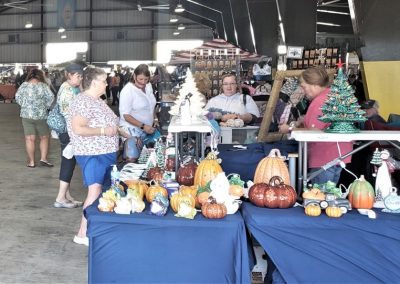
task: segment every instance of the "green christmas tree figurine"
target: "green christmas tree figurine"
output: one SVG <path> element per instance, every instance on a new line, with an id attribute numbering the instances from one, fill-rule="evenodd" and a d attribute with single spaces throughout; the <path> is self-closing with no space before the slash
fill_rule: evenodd
<path id="1" fill-rule="evenodd" d="M 327 99 L 321 108 L 323 115 L 319 117 L 320 121 L 331 123 L 331 125 L 324 131 L 332 133 L 355 133 L 360 131 L 354 125 L 355 122 L 362 122 L 366 120 L 365 113 L 361 108 L 357 101 L 356 97 L 354 95 L 354 91 L 348 82 L 346 76 L 343 71 L 341 59 L 340 61 L 339 59 L 337 76 L 331 86 L 330 92 Z"/>

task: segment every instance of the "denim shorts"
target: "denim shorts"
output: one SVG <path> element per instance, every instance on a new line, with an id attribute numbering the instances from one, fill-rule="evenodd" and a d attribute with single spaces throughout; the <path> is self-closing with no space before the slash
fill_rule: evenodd
<path id="1" fill-rule="evenodd" d="M 110 176 L 112 165 L 115 165 L 117 161 L 117 152 L 105 154 L 97 155 L 76 155 L 75 157 L 82 171 L 84 185 L 87 187 L 94 184 L 102 184 L 104 189 L 111 185 Z"/>

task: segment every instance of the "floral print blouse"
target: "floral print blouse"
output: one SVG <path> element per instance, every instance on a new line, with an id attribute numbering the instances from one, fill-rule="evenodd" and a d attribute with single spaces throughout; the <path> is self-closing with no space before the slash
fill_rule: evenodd
<path id="1" fill-rule="evenodd" d="M 15 97 L 17 104 L 19 104 L 21 108 L 20 115 L 21 118 L 33 119 L 36 120 L 46 119 L 48 115 L 48 111 L 54 99 L 54 95 L 47 84 L 41 82 L 35 83 L 24 82 L 18 89 Z"/>
<path id="2" fill-rule="evenodd" d="M 75 87 L 71 86 L 68 82 L 64 82 L 60 87 L 57 97 L 57 102 L 59 106 L 60 113 L 66 118 L 68 117 L 69 113 L 69 108 L 70 104 L 74 97 L 76 95 L 80 93 L 80 91 L 79 87 Z"/>
<path id="3" fill-rule="evenodd" d="M 73 149 L 74 155 L 96 155 L 113 153 L 118 151 L 118 134 L 113 136 L 101 136 L 99 131 L 99 136 L 83 136 L 75 134 L 72 130 L 72 118 L 75 116 L 80 116 L 86 118 L 88 122 L 88 126 L 94 128 L 108 127 L 113 126 L 118 127 L 118 118 L 115 114 L 102 99 L 96 99 L 89 96 L 84 93 L 80 93 L 74 97 L 70 105 L 69 114 L 67 118 L 67 127 Z"/>

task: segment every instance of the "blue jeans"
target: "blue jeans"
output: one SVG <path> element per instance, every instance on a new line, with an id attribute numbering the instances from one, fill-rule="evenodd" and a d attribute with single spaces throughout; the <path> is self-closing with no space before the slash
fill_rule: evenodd
<path id="1" fill-rule="evenodd" d="M 326 183 L 327 181 L 331 181 L 337 184 L 339 180 L 342 169 L 341 165 L 336 165 L 329 168 L 325 171 L 321 172 L 318 176 L 314 177 L 311 181 L 312 184 L 316 183 L 319 184 Z M 321 168 L 310 168 L 309 170 L 309 174 L 315 172 Z"/>

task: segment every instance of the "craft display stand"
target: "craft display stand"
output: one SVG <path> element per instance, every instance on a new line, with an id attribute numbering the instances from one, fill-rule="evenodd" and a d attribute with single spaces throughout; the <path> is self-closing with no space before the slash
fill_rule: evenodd
<path id="1" fill-rule="evenodd" d="M 195 147 L 196 158 L 198 161 L 198 154 L 200 149 L 201 153 L 201 158 L 204 158 L 204 154 L 205 150 L 204 146 L 205 134 L 211 132 L 211 127 L 206 118 L 199 120 L 193 120 L 191 124 L 186 124 L 182 123 L 179 116 L 173 116 L 170 123 L 168 127 L 168 132 L 173 134 L 174 136 L 176 153 L 175 158 L 175 169 L 177 170 L 179 167 L 179 153 L 181 152 L 181 148 L 183 144 L 181 139 L 183 133 L 190 132 L 196 133 L 196 149 Z"/>
<path id="2" fill-rule="evenodd" d="M 207 95 L 210 98 L 215 96 L 219 94 L 222 83 L 222 76 L 227 73 L 232 73 L 239 77 L 240 67 L 240 59 L 239 55 L 235 55 L 234 51 L 229 50 L 225 49 L 212 49 L 208 50 L 200 49 L 196 49 L 192 51 L 193 55 L 191 58 L 191 69 L 194 75 L 198 73 L 204 73 L 208 76 L 212 83 L 211 89 Z"/>

